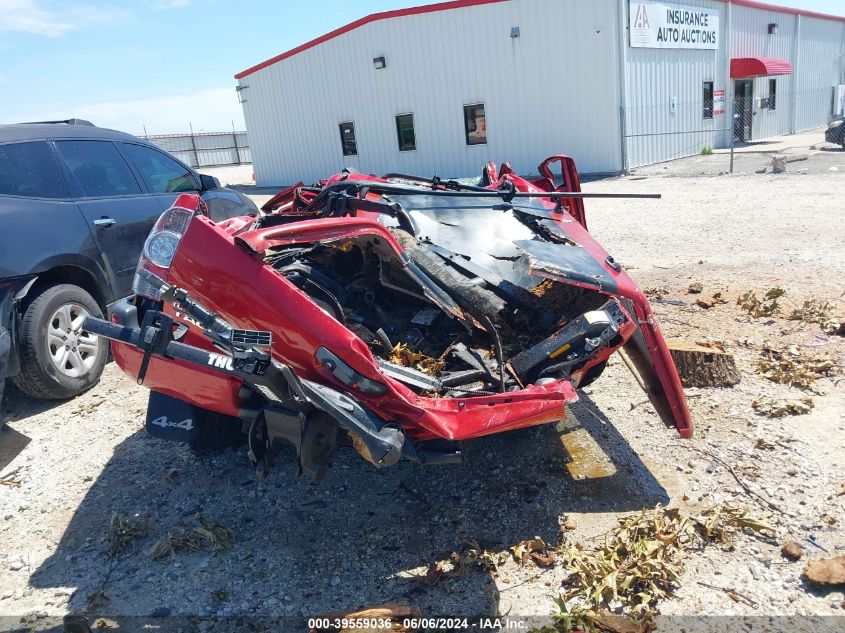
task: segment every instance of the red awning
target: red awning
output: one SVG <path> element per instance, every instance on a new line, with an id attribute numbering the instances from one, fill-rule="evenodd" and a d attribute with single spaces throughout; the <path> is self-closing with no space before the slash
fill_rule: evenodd
<path id="1" fill-rule="evenodd" d="M 749 78 L 776 75 L 790 75 L 794 72 L 791 65 L 788 61 L 779 59 L 753 57 L 751 58 L 735 58 L 731 60 L 731 78 Z"/>

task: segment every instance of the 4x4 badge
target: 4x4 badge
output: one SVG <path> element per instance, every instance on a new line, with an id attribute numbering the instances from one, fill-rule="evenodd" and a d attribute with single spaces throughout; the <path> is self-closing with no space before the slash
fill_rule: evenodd
<path id="1" fill-rule="evenodd" d="M 171 422 L 167 416 L 161 416 L 149 422 L 152 425 L 159 426 L 163 428 L 173 427 L 188 431 L 193 430 L 193 421 L 191 417 L 177 422 Z"/>

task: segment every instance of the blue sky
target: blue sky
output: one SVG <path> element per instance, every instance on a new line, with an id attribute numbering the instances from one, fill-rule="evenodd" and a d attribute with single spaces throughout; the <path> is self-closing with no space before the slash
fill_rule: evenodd
<path id="1" fill-rule="evenodd" d="M 186 132 L 192 123 L 195 130 L 209 131 L 244 126 L 235 92 L 235 73 L 367 14 L 426 3 L 409 0 L 283 0 L 130 0 L 114 1 L 82 0 L 0 0 L 0 123 L 76 116 L 133 133 Z M 767 0 L 772 3 L 841 15 L 845 13 L 844 0 Z"/>

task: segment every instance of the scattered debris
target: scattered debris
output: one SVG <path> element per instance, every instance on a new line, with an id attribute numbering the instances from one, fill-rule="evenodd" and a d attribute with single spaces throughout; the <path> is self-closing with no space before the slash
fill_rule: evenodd
<path id="1" fill-rule="evenodd" d="M 814 403 L 812 399 L 808 397 L 804 397 L 799 399 L 775 399 L 764 397 L 759 397 L 752 402 L 752 407 L 758 414 L 772 418 L 779 418 L 791 415 L 801 415 L 810 413 L 814 407 Z"/>
<path id="2" fill-rule="evenodd" d="M 435 375 L 443 371 L 445 367 L 445 360 L 434 358 L 418 352 L 414 352 L 406 343 L 398 343 L 392 350 L 388 358 L 390 362 L 414 368 L 428 374 Z"/>
<path id="3" fill-rule="evenodd" d="M 697 516 L 684 516 L 678 511 L 659 506 L 623 520 L 601 546 L 593 550 L 577 545 L 568 546 L 560 555 L 569 575 L 563 582 L 560 604 L 562 613 L 556 620 L 555 630 L 566 631 L 588 625 L 590 612 L 607 609 L 643 620 L 652 615 L 659 599 L 667 597 L 677 588 L 682 570 L 681 561 L 685 552 L 713 543 L 730 544 L 738 533 L 746 529 L 771 535 L 777 530 L 769 523 L 751 516 L 743 509 L 727 506 L 714 507 Z"/>
<path id="4" fill-rule="evenodd" d="M 509 549 L 515 561 L 523 565 L 529 560 L 533 561 L 537 565 L 541 567 L 548 567 L 554 564 L 556 558 L 555 554 L 539 536 L 523 541 Z"/>
<path id="5" fill-rule="evenodd" d="M 16 488 L 21 486 L 21 480 L 13 474 L 0 478 L 0 485 L 6 486 L 11 488 L 14 487 Z"/>
<path id="6" fill-rule="evenodd" d="M 722 292 L 716 292 L 709 298 L 701 298 L 696 301 L 696 305 L 704 309 L 710 309 L 720 304 L 724 304 L 728 303 L 727 300 L 723 299 Z"/>
<path id="7" fill-rule="evenodd" d="M 687 290 L 689 294 L 698 294 L 702 293 L 704 287 L 702 283 L 698 282 L 693 282 L 695 283 L 690 284 Z"/>
<path id="8" fill-rule="evenodd" d="M 174 558 L 179 553 L 196 551 L 202 548 L 205 543 L 209 544 L 215 552 L 230 548 L 234 538 L 234 530 L 209 520 L 199 513 L 195 518 L 199 525 L 189 526 L 177 526 L 173 531 L 169 531 L 165 537 L 154 544 L 146 553 L 150 557 L 155 560 L 160 561 L 170 557 Z"/>
<path id="9" fill-rule="evenodd" d="M 732 601 L 737 602 L 742 602 L 754 608 L 758 606 L 757 602 L 744 594 L 735 589 L 711 584 L 701 581 L 697 581 L 697 584 L 709 588 L 725 592 Z"/>
<path id="10" fill-rule="evenodd" d="M 840 336 L 845 336 L 845 318 L 841 315 L 836 317 L 832 314 L 835 309 L 835 302 L 812 299 L 803 302 L 801 307 L 794 309 L 789 317 L 790 320 L 799 321 L 806 324 L 818 324 L 821 330 L 824 334 Z"/>
<path id="11" fill-rule="evenodd" d="M 713 460 L 707 472 L 715 472 L 715 464 L 721 464 L 731 475 L 747 494 L 755 500 L 760 502 L 769 508 L 778 512 L 786 516 L 793 517 L 794 515 L 788 512 L 761 494 L 750 487 L 737 473 L 730 463 L 718 455 L 708 450 L 688 444 L 680 445 L 709 457 Z"/>
<path id="12" fill-rule="evenodd" d="M 812 391 L 817 378 L 831 375 L 835 364 L 833 360 L 827 357 L 819 356 L 812 357 L 804 355 L 795 346 L 791 346 L 785 350 L 778 350 L 770 348 L 764 349 L 763 358 L 758 365 L 758 369 L 761 375 L 774 382 L 802 388 Z"/>
<path id="13" fill-rule="evenodd" d="M 755 449 L 760 450 L 774 450 L 777 446 L 764 438 L 758 438 L 754 445 Z"/>
<path id="14" fill-rule="evenodd" d="M 431 587 L 439 583 L 444 576 L 444 567 L 442 562 L 438 561 L 430 564 L 427 570 L 423 581 L 425 585 Z"/>
<path id="15" fill-rule="evenodd" d="M 828 553 L 827 549 L 818 543 L 814 535 L 810 534 L 805 539 L 808 543 L 820 550 L 826 553 Z"/>
<path id="16" fill-rule="evenodd" d="M 845 319 L 840 317 L 836 318 L 829 318 L 820 322 L 821 331 L 825 334 L 837 336 L 845 336 Z"/>
<path id="17" fill-rule="evenodd" d="M 742 307 L 740 308 L 756 318 L 773 315 L 780 310 L 780 305 L 777 300 L 785 294 L 785 290 L 776 286 L 766 292 L 762 300 L 757 297 L 755 292 L 750 291 L 738 297 L 736 304 Z"/>
<path id="18" fill-rule="evenodd" d="M 805 550 L 801 545 L 794 541 L 788 541 L 782 546 L 781 555 L 788 560 L 797 561 L 805 554 Z"/>
<path id="19" fill-rule="evenodd" d="M 418 609 L 403 603 L 396 603 L 393 602 L 349 612 L 332 612 L 313 620 L 317 622 L 329 622 L 329 626 L 325 628 L 309 628 L 309 633 L 380 633 L 385 630 L 397 633 L 415 633 L 419 628 L 408 628 L 404 624 L 421 618 L 421 613 Z M 337 628 L 330 625 L 335 622 L 346 624 L 347 628 Z"/>
<path id="20" fill-rule="evenodd" d="M 803 574 L 808 581 L 814 584 L 826 586 L 841 585 L 845 585 L 845 556 L 840 556 L 830 559 L 825 559 L 809 562 Z"/>
<path id="21" fill-rule="evenodd" d="M 643 291 L 647 296 L 652 297 L 661 298 L 671 293 L 670 292 L 669 289 L 664 286 L 658 286 L 654 287 L 648 287 Z"/>
<path id="22" fill-rule="evenodd" d="M 101 541 L 106 545 L 107 555 L 109 559 L 118 557 L 131 547 L 138 539 L 146 537 L 149 532 L 149 525 L 147 521 L 138 520 L 135 514 L 136 519 L 128 519 L 116 509 L 111 516 L 108 527 Z"/>
<path id="23" fill-rule="evenodd" d="M 650 617 L 642 620 L 636 620 L 604 611 L 598 613 L 592 612 L 588 613 L 585 619 L 592 626 L 593 630 L 600 631 L 604 633 L 648 633 L 655 629 L 655 623 Z"/>
<path id="24" fill-rule="evenodd" d="M 722 344 L 711 342 L 694 342 L 677 339 L 667 339 L 667 345 L 684 387 L 715 387 L 732 386 L 740 382 L 741 376 L 733 356 L 726 353 Z"/>
<path id="25" fill-rule="evenodd" d="M 497 556 L 488 550 L 484 549 L 477 541 L 471 540 L 466 540 L 460 542 L 461 548 L 461 552 L 452 552 L 448 558 L 456 570 L 475 566 L 479 566 L 487 570 L 495 572 L 503 561 L 504 556 Z"/>
<path id="26" fill-rule="evenodd" d="M 794 309 L 788 318 L 791 320 L 801 321 L 805 323 L 815 323 L 819 324 L 828 318 L 834 307 L 831 302 L 814 299 L 804 301 L 801 307 Z"/>
<path id="27" fill-rule="evenodd" d="M 649 403 L 651 401 L 647 399 L 641 401 L 637 402 L 631 402 L 629 406 L 629 411 L 632 411 L 638 407 Z"/>

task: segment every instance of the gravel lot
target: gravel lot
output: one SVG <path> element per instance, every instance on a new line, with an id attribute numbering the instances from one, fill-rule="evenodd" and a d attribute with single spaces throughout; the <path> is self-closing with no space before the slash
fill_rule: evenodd
<path id="1" fill-rule="evenodd" d="M 818 395 L 766 381 L 756 371 L 764 344 L 832 355 L 842 369 L 845 341 L 780 316 L 753 319 L 734 304 L 739 293 L 784 287 L 784 312 L 807 299 L 834 300 L 843 298 L 845 154 L 831 152 L 806 162 L 809 172 L 710 178 L 630 177 L 588 183 L 588 191 L 662 192 L 662 201 L 588 201 L 590 229 L 644 288 L 663 288 L 662 297 L 685 304 L 654 303 L 658 318 L 667 336 L 722 341 L 741 369 L 743 382 L 731 389 L 688 389 L 697 436 L 685 442 L 663 426 L 623 364 L 616 360 L 571 410 L 567 422 L 472 442 L 463 465 L 426 468 L 406 463 L 378 472 L 351 451 L 342 451 L 319 487 L 297 476 L 293 464 L 281 465 L 264 483 L 256 480 L 241 448 L 211 456 L 148 437 L 143 429 L 147 393 L 110 363 L 99 386 L 71 402 L 33 402 L 11 387 L 4 405 L 10 429 L 0 438 L 0 478 L 10 475 L 20 486 L 0 486 L 0 611 L 9 629 L 25 621 L 42 630 L 56 617 L 91 605 L 94 615 L 316 615 L 400 599 L 428 614 L 551 615 L 565 569 L 518 564 L 506 556 L 496 572 L 479 569 L 429 586 L 423 580 L 428 563 L 442 559 L 468 538 L 497 553 L 538 535 L 551 545 L 594 542 L 626 515 L 661 503 L 692 512 L 729 500 L 777 523 L 782 535 L 773 542 L 744 535 L 730 551 L 715 546 L 689 556 L 676 596 L 660 605 L 662 614 L 843 615 L 843 591 L 817 591 L 799 578 L 807 560 L 845 554 L 845 496 L 836 496 L 845 483 L 845 386 L 834 377 L 817 381 Z M 144 551 L 198 513 L 235 531 L 231 548 L 216 553 L 207 548 L 156 563 Z M 110 561 L 102 539 L 114 512 L 147 523 L 150 530 Z M 810 414 L 773 419 L 757 415 L 750 404 L 759 396 L 812 397 L 815 406 Z M 779 513 L 749 497 L 724 466 L 696 448 L 728 461 L 751 487 L 783 509 Z M 721 291 L 728 302 L 704 311 L 685 290 L 693 280 L 704 284 L 703 297 Z M 791 563 L 780 557 L 780 544 L 789 538 L 804 544 L 805 560 Z M 100 589 L 109 600 L 90 605 L 90 597 Z M 749 602 L 732 600 L 729 590 L 749 597 Z"/>

